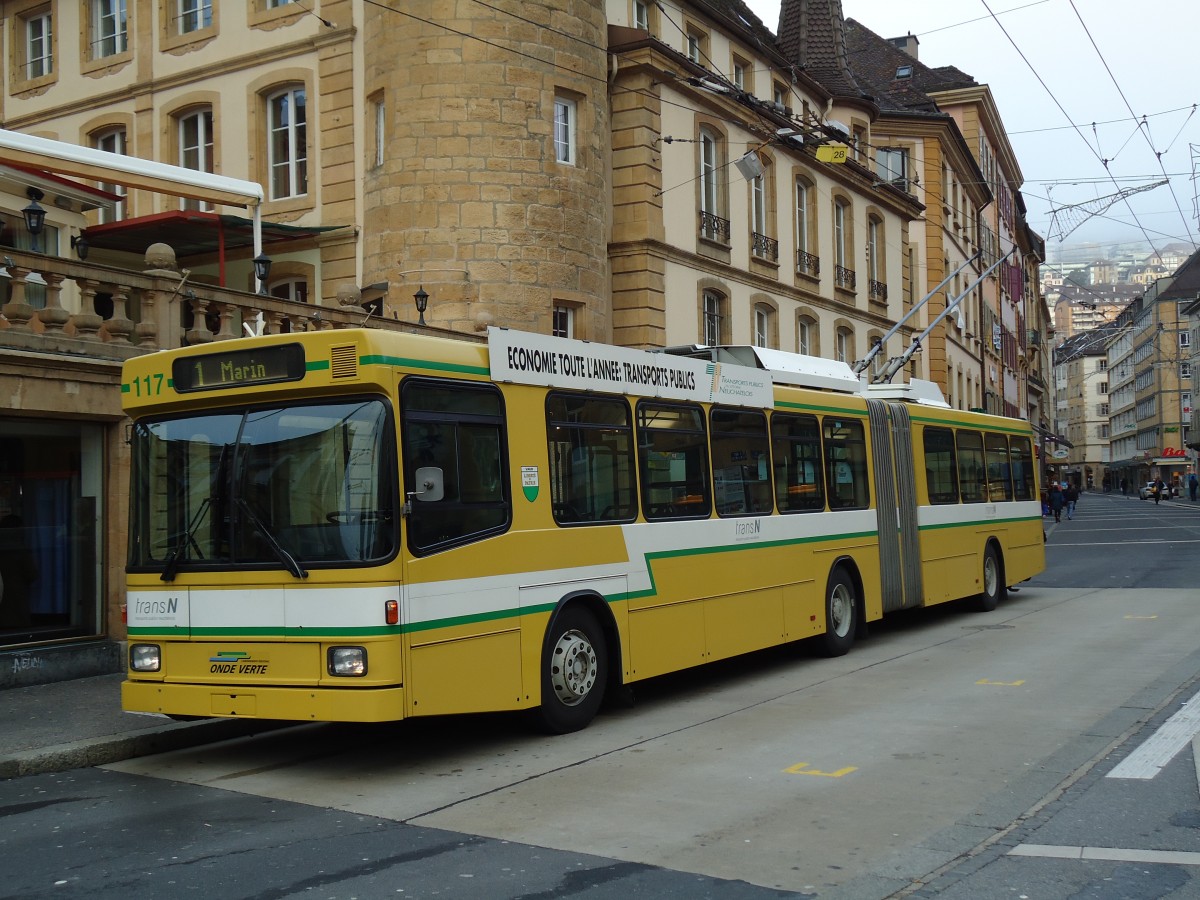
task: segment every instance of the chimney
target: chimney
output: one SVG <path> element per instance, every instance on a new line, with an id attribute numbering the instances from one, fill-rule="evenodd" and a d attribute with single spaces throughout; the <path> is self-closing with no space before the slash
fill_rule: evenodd
<path id="1" fill-rule="evenodd" d="M 888 40 L 892 45 L 904 51 L 914 59 L 918 59 L 918 48 L 919 42 L 917 37 L 910 32 L 906 35 L 902 37 L 892 38 Z"/>

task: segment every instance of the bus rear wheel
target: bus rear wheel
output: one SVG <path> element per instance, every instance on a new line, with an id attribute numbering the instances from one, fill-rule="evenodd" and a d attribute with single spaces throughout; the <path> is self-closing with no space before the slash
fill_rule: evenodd
<path id="1" fill-rule="evenodd" d="M 595 716 L 603 699 L 608 675 L 608 662 L 605 636 L 595 617 L 583 607 L 573 606 L 562 610 L 552 621 L 544 643 L 541 679 L 541 703 L 536 712 L 536 720 L 543 730 L 555 734 L 569 733 L 586 727 Z"/>
<path id="2" fill-rule="evenodd" d="M 826 591 L 825 612 L 826 620 L 825 631 L 821 638 L 821 648 L 824 655 L 830 657 L 845 655 L 849 651 L 855 640 L 858 603 L 857 594 L 852 580 L 844 568 L 840 567 L 831 572 Z"/>
<path id="3" fill-rule="evenodd" d="M 988 545 L 984 555 L 982 573 L 983 590 L 976 599 L 976 607 L 978 611 L 985 612 L 995 610 L 1000 602 L 1004 600 L 1007 594 L 1007 589 L 1004 578 L 1003 564 L 999 553 L 994 545 Z"/>

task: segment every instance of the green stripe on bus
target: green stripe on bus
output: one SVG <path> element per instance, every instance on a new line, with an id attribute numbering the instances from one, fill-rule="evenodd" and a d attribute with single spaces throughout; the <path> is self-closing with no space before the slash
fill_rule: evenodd
<path id="1" fill-rule="evenodd" d="M 936 418 L 925 415 L 915 415 L 910 412 L 910 421 L 945 427 L 955 427 L 969 430 L 993 432 L 1001 432 L 1022 435 L 1029 435 L 1030 431 L 1029 427 L 1015 426 L 1008 426 L 999 424 L 987 423 L 986 427 L 973 423 L 950 419 Z"/>
<path id="2" fill-rule="evenodd" d="M 441 372 L 448 372 L 484 376 L 490 376 L 490 369 L 486 367 L 392 356 L 379 354 L 361 356 L 360 365 L 384 365 L 394 367 L 415 368 Z"/>
<path id="3" fill-rule="evenodd" d="M 812 404 L 783 401 L 776 401 L 774 406 L 776 410 L 803 411 L 829 413 L 863 418 L 867 418 L 868 414 L 866 410 L 858 410 Z"/>
<path id="4" fill-rule="evenodd" d="M 973 520 L 961 522 L 921 525 L 919 531 L 941 530 L 951 528 L 958 528 L 988 526 L 1003 524 L 1027 523 L 1041 520 L 1039 515 L 998 519 Z"/>
<path id="5" fill-rule="evenodd" d="M 332 367 L 329 361 L 322 359 L 323 360 L 316 360 L 306 361 L 306 372 L 312 372 L 328 370 Z"/>

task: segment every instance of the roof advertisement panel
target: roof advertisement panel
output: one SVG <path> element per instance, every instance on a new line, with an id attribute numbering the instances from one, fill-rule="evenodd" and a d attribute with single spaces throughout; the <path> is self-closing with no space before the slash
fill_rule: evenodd
<path id="1" fill-rule="evenodd" d="M 511 382 L 609 393 L 768 408 L 773 407 L 773 388 L 770 374 L 764 370 L 615 346 L 492 327 L 488 332 L 491 375 L 496 382 Z"/>

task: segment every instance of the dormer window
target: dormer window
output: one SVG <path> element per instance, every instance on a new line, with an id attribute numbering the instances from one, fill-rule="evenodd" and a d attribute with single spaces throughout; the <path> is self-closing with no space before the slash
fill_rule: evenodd
<path id="1" fill-rule="evenodd" d="M 895 79 L 907 79 L 912 77 L 913 73 L 913 65 L 902 65 L 897 67 L 895 74 Z"/>

